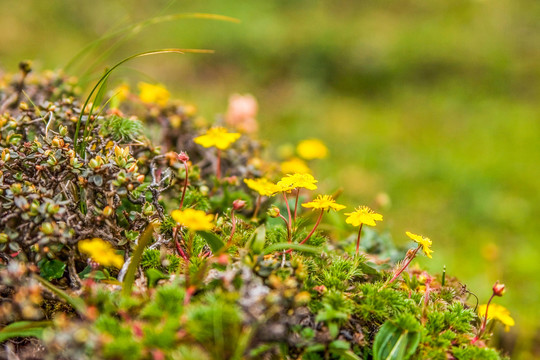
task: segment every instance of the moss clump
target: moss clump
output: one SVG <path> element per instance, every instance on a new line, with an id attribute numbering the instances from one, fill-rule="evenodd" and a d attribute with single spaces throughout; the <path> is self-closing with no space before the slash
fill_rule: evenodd
<path id="1" fill-rule="evenodd" d="M 32 333 L 14 332 L 4 340 L 32 335 L 40 339 L 39 344 L 49 358 L 104 359 L 194 358 L 207 359 L 380 359 L 396 348 L 402 359 L 455 359 L 502 358 L 496 350 L 483 345 L 488 335 L 479 331 L 480 320 L 467 303 L 467 294 L 456 279 L 444 280 L 416 269 L 407 269 L 393 282 L 389 281 L 401 266 L 392 263 L 404 258 L 411 260 L 417 252 L 395 248 L 388 235 L 371 230 L 363 231 L 363 254 L 355 254 L 357 237 L 337 228 L 317 228 L 324 219 L 324 202 L 313 212 L 292 209 L 296 187 L 288 204 L 279 197 L 259 197 L 244 186 L 243 178 L 260 176 L 262 168 L 273 168 L 258 158 L 259 143 L 245 136 L 221 153 L 195 145 L 193 138 L 205 131 L 194 119 L 194 114 L 175 104 L 141 104 L 134 99 L 96 117 L 83 153 L 75 152 L 73 138 L 81 103 L 60 77 L 38 78 L 22 85 L 34 105 L 29 105 L 17 97 L 22 82 L 0 89 L 0 98 L 8 104 L 0 119 L 0 194 L 4 200 L 0 209 L 2 262 L 0 266 L 0 323 L 20 325 L 20 321 L 48 320 L 54 311 L 54 321 L 33 323 Z M 122 269 L 101 266 L 98 258 L 90 258 L 79 252 L 78 241 L 98 237 L 104 240 L 125 260 Z M 180 206 L 212 215 L 212 231 L 190 231 L 190 223 L 180 226 L 168 215 Z M 155 146 L 144 134 L 159 123 L 162 148 Z M 222 177 L 215 170 L 219 156 Z M 303 190 L 303 196 L 314 198 L 314 193 Z M 277 204 L 268 214 L 260 210 Z M 181 156 L 172 149 L 188 151 Z M 48 281 L 36 277 L 47 273 Z M 136 274 L 133 282 L 125 274 Z M 61 301 L 76 304 L 73 309 Z M 280 177 L 269 172 L 267 177 Z"/>

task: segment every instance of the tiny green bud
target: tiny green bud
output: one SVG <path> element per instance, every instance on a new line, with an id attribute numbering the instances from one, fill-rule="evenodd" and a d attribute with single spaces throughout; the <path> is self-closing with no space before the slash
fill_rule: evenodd
<path id="1" fill-rule="evenodd" d="M 280 214 L 280 210 L 276 206 L 272 206 L 267 212 L 268 216 L 272 217 L 273 218 L 277 218 Z"/>
<path id="2" fill-rule="evenodd" d="M 19 183 L 15 183 L 10 186 L 10 190 L 14 193 L 12 194 L 18 195 L 22 193 L 22 185 Z"/>
<path id="3" fill-rule="evenodd" d="M 53 225 L 49 222 L 45 222 L 41 225 L 40 229 L 45 235 L 49 235 L 53 234 L 54 230 L 54 229 Z"/>
<path id="4" fill-rule="evenodd" d="M 7 243 L 9 240 L 8 235 L 4 233 L 0 233 L 0 244 Z"/>
<path id="5" fill-rule="evenodd" d="M 66 136 L 68 133 L 68 128 L 66 126 L 60 125 L 59 130 L 59 134 L 62 136 Z"/>
<path id="6" fill-rule="evenodd" d="M 47 162 L 49 165 L 53 166 L 57 165 L 58 161 L 57 160 L 54 156 L 54 155 L 51 154 L 48 159 Z"/>

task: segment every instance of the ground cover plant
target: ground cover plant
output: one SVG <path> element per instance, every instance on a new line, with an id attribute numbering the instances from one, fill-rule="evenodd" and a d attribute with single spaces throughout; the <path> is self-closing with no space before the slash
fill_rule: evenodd
<path id="1" fill-rule="evenodd" d="M 96 87 L 96 96 L 85 101 L 77 96 L 77 82 L 56 73 L 32 75 L 29 63 L 21 63 L 19 75 L 5 75 L 0 90 L 0 199 L 0 273 L 0 335 L 2 357 L 68 359 L 498 359 L 504 357 L 488 344 L 495 325 L 514 326 L 508 311 L 493 300 L 505 293 L 504 284 L 494 284 L 491 298 L 482 306 L 459 280 L 445 274 L 430 274 L 415 265 L 415 257 L 445 256 L 431 251 L 432 239 L 412 232 L 416 224 L 402 231 L 411 246 L 397 249 L 386 232 L 377 232 L 377 224 L 385 219 L 383 211 L 360 204 L 352 210 L 340 204 L 343 191 L 319 195 L 317 175 L 310 172 L 309 162 L 325 155 L 325 145 L 311 138 L 298 146 L 298 157 L 282 165 L 263 158 L 263 145 L 248 134 L 254 125 L 249 113 L 237 112 L 212 124 L 200 121 L 193 106 L 171 99 L 167 90 L 158 84 L 141 83 L 137 92 L 122 85 L 105 95 L 105 87 Z M 335 221 L 348 224 L 348 233 L 333 230 Z M 151 140 L 149 129 L 159 129 L 158 137 Z"/>

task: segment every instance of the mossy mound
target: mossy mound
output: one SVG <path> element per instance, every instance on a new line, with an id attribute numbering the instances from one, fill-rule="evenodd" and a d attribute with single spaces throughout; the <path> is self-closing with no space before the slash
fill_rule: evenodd
<path id="1" fill-rule="evenodd" d="M 315 230 L 326 210 L 322 209 L 314 227 L 313 211 L 299 208 L 297 220 L 287 219 L 288 205 L 280 196 L 259 196 L 241 180 L 248 178 L 273 177 L 272 166 L 259 159 L 261 144 L 245 134 L 227 149 L 203 148 L 192 140 L 207 129 L 190 107 L 180 103 L 146 104 L 133 95 L 112 109 L 85 110 L 74 92 L 76 83 L 69 83 L 59 74 L 5 80 L 0 92 L 0 124 L 1 268 L 0 341 L 4 341 L 3 356 L 13 352 L 21 358 L 87 359 L 500 359 L 500 353 L 484 344 L 490 336 L 483 331 L 478 342 L 480 320 L 467 303 L 469 292 L 455 279 L 431 275 L 418 269 L 406 269 L 396 281 L 389 281 L 403 265 L 395 261 L 416 255 L 394 247 L 388 236 L 364 228 L 361 254 L 355 253 L 356 237 L 343 228 Z M 211 230 L 197 231 L 188 221 L 182 226 L 169 214 L 180 207 L 211 214 Z M 83 240 L 93 238 L 107 244 L 101 254 L 87 254 L 78 245 Z M 103 266 L 105 257 L 122 256 L 123 267 Z M 161 129 L 152 144 L 147 129 Z M 301 199 L 315 197 L 312 191 L 304 190 Z M 73 140 L 85 137 L 83 149 Z M 290 206 L 295 205 L 294 189 Z"/>

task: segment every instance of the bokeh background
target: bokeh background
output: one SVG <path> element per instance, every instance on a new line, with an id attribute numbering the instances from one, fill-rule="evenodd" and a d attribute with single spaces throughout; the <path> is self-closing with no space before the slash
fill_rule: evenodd
<path id="1" fill-rule="evenodd" d="M 332 156 L 314 166 L 323 188 L 329 191 L 344 187 L 343 201 L 351 205 L 372 204 L 385 193 L 391 201 L 380 230 L 389 230 L 398 244 L 406 244 L 405 229 L 426 235 L 433 239 L 435 253 L 432 261 L 418 260 L 429 270 L 440 273 L 446 264 L 447 276 L 457 276 L 485 303 L 496 279 L 506 283 L 508 291 L 498 302 L 509 309 L 518 324 L 503 338 L 514 359 L 533 359 L 540 341 L 540 71 L 540 3 L 536 0 L 429 0 L 331 1 L 299 0 L 254 1 L 212 0 L 207 1 L 123 0 L 63 1 L 55 0 L 1 0 L 0 5 L 0 68 L 14 73 L 20 60 L 33 59 L 35 69 L 61 69 L 87 44 L 125 26 L 159 16 L 188 12 L 212 13 L 236 17 L 241 23 L 188 19 L 158 23 L 101 43 L 85 57 L 78 57 L 68 72 L 90 82 L 102 73 L 104 67 L 134 53 L 166 47 L 215 49 L 215 54 L 167 55 L 136 60 L 118 71 L 115 78 L 161 82 L 177 97 L 197 104 L 201 114 L 210 120 L 225 111 L 230 93 L 252 93 L 259 101 L 260 138 L 268 141 L 277 155 L 281 146 L 316 136 L 329 146 Z"/>

